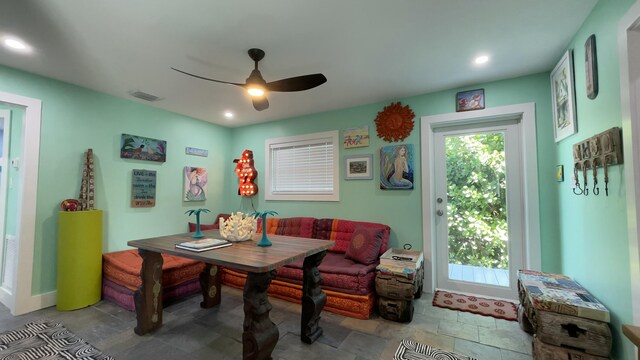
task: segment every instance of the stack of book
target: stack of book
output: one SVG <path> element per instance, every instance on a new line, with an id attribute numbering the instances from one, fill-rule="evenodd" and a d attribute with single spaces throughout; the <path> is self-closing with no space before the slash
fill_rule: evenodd
<path id="1" fill-rule="evenodd" d="M 180 243 L 175 245 L 176 248 L 197 252 L 200 252 L 230 246 L 233 244 L 227 240 L 208 238 L 196 240 Z"/>

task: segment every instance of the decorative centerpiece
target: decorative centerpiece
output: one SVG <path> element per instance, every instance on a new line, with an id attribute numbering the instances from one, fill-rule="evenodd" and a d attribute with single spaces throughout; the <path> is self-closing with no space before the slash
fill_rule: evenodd
<path id="1" fill-rule="evenodd" d="M 194 234 L 191 236 L 194 238 L 203 238 L 204 234 L 201 233 L 200 226 L 200 215 L 202 212 L 206 213 L 210 212 L 209 210 L 204 208 L 200 208 L 200 209 L 186 211 L 185 214 L 191 215 L 195 214 L 196 218 L 196 230 Z"/>
<path id="2" fill-rule="evenodd" d="M 231 213 L 228 219 L 219 218 L 219 227 L 221 236 L 227 240 L 234 242 L 244 241 L 249 239 L 256 233 L 257 227 L 257 219 L 248 214 L 244 214 L 241 212 Z"/>
<path id="3" fill-rule="evenodd" d="M 265 211 L 261 212 L 255 212 L 251 215 L 255 218 L 261 217 L 262 221 L 262 225 L 263 231 L 261 240 L 256 244 L 259 246 L 265 247 L 270 246 L 273 244 L 268 240 L 267 236 L 266 225 L 266 219 L 267 215 L 277 215 L 278 213 L 274 211 Z"/>

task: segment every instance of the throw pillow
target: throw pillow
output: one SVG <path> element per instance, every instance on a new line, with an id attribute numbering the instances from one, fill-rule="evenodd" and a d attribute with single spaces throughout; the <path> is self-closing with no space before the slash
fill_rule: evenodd
<path id="1" fill-rule="evenodd" d="M 367 265 L 371 264 L 377 261 L 384 233 L 384 228 L 373 228 L 360 225 L 357 225 L 354 231 L 350 242 L 345 254 L 345 258 Z"/>

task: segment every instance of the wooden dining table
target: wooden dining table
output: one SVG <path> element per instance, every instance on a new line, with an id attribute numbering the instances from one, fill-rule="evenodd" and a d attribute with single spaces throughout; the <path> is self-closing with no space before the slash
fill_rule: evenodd
<path id="1" fill-rule="evenodd" d="M 248 272 L 243 295 L 245 318 L 243 324 L 243 359 L 270 359 L 279 337 L 277 326 L 270 320 L 269 313 L 272 308 L 267 295 L 267 290 L 276 273 L 278 267 L 303 259 L 303 282 L 301 328 L 301 340 L 306 343 L 313 343 L 322 333 L 322 329 L 319 325 L 320 314 L 326 302 L 326 295 L 321 289 L 320 284 L 321 276 L 318 270 L 318 266 L 326 254 L 326 250 L 334 245 L 333 241 L 274 235 L 267 236 L 273 245 L 266 247 L 257 246 L 258 234 L 254 239 L 235 243 L 231 246 L 200 252 L 196 252 L 175 248 L 176 244 L 193 240 L 191 233 L 187 233 L 129 241 L 128 245 L 137 248 L 143 261 L 140 274 L 142 281 L 140 288 L 134 294 L 137 322 L 134 332 L 140 336 L 154 331 L 161 327 L 163 310 L 162 297 L 162 254 L 169 254 L 204 262 L 206 266 L 200 276 L 203 298 L 200 307 L 209 308 L 218 305 L 221 301 L 221 274 L 219 266 L 228 267 Z M 217 230 L 202 231 L 206 238 L 222 238 Z"/>

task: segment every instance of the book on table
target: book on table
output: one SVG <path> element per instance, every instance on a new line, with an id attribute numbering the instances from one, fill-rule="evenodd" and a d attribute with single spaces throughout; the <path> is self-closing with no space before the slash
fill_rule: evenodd
<path id="1" fill-rule="evenodd" d="M 210 238 L 202 239 L 184 242 L 175 245 L 176 248 L 198 252 L 210 250 L 229 246 L 233 244 L 226 240 Z"/>

